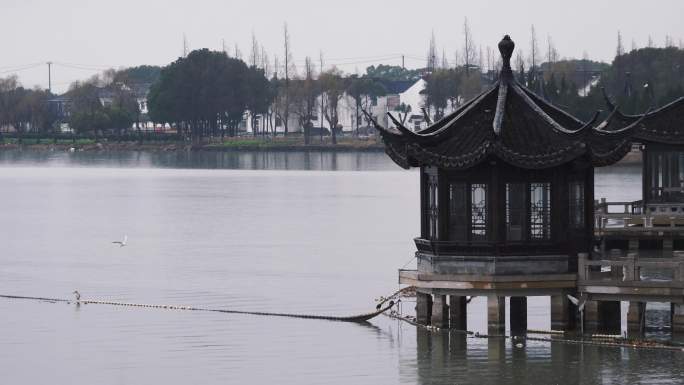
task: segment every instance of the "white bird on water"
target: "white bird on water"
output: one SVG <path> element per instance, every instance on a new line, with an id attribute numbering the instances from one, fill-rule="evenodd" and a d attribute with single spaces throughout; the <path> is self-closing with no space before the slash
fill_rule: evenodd
<path id="1" fill-rule="evenodd" d="M 81 296 L 79 292 L 76 289 L 73 293 L 75 297 L 76 303 L 79 304 L 80 304 L 80 300 Z"/>
<path id="2" fill-rule="evenodd" d="M 123 241 L 114 241 L 111 243 L 115 244 L 119 244 L 119 247 L 123 247 L 127 245 L 127 235 L 125 235 Z"/>

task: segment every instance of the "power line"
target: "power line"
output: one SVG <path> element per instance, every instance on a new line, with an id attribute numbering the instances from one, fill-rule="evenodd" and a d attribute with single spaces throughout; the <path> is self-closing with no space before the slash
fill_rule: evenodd
<path id="1" fill-rule="evenodd" d="M 37 63 L 35 64 L 27 65 L 6 70 L 0 71 L 0 74 L 9 73 L 19 72 L 27 70 L 43 65 L 45 63 Z"/>
<path id="2" fill-rule="evenodd" d="M 21 65 L 4 66 L 0 67 L 0 70 L 10 69 L 13 68 L 24 67 L 28 66 L 39 65 L 43 63 L 44 62 L 35 62 L 37 63 L 19 64 Z"/>

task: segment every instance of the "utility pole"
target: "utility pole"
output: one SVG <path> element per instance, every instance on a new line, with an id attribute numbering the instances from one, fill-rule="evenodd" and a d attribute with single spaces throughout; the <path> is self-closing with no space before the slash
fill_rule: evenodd
<path id="1" fill-rule="evenodd" d="M 402 53 L 401 57 L 402 61 L 402 69 L 405 69 L 405 57 Z"/>
<path id="2" fill-rule="evenodd" d="M 51 67 L 52 63 L 53 62 L 49 61 L 46 63 L 48 66 L 48 87 L 50 94 L 51 92 Z"/>

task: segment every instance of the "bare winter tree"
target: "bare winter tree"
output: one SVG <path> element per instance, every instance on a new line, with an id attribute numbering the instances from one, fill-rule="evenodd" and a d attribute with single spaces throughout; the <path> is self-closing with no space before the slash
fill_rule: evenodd
<path id="1" fill-rule="evenodd" d="M 330 126 L 332 137 L 332 143 L 337 144 L 337 132 L 339 124 L 339 102 L 343 96 L 345 89 L 345 82 L 340 71 L 333 67 L 333 68 L 320 74 L 319 79 L 320 89 L 323 94 L 323 99 L 325 99 L 324 116 Z"/>
<path id="2" fill-rule="evenodd" d="M 252 32 L 251 41 L 251 50 L 249 59 L 249 63 L 251 66 L 258 67 L 261 62 L 260 55 L 260 47 L 254 32 Z"/>
<path id="3" fill-rule="evenodd" d="M 480 69 L 480 72 L 482 72 L 482 68 L 484 65 L 484 58 L 482 46 L 480 44 L 479 48 L 479 52 L 478 65 Z"/>
<path id="4" fill-rule="evenodd" d="M 187 57 L 188 54 L 190 49 L 188 41 L 185 33 L 183 33 L 183 57 Z"/>
<path id="5" fill-rule="evenodd" d="M 264 71 L 265 76 L 269 77 L 271 73 L 270 62 L 268 54 L 263 45 L 262 45 L 260 49 L 260 66 Z"/>
<path id="6" fill-rule="evenodd" d="M 464 20 L 463 28 L 464 36 L 463 59 L 466 75 L 469 75 L 470 67 L 476 62 L 477 58 L 477 54 L 467 16 Z"/>
<path id="7" fill-rule="evenodd" d="M 675 47 L 674 40 L 671 35 L 667 34 L 665 37 L 665 48 L 674 47 Z"/>
<path id="8" fill-rule="evenodd" d="M 260 66 L 263 70 L 264 75 L 268 78 L 271 76 L 272 72 L 270 65 L 270 61 L 267 52 L 263 46 L 261 46 L 261 51 L 260 56 L 261 62 Z M 272 102 L 266 111 L 266 117 L 264 120 L 264 124 L 261 132 L 263 137 L 266 135 L 267 131 L 272 125 L 273 110 L 272 109 L 274 104 Z M 273 87 L 270 91 L 272 92 Z"/>
<path id="9" fill-rule="evenodd" d="M 442 58 L 441 68 L 445 69 L 449 68 L 449 66 L 445 51 L 445 50 L 443 47 Z"/>
<path id="10" fill-rule="evenodd" d="M 325 111 L 326 106 L 325 99 L 321 93 L 320 102 L 320 115 L 318 120 L 320 123 L 320 141 L 323 142 L 323 118 Z M 320 69 L 320 70 L 321 75 L 324 71 L 324 58 L 322 49 L 319 53 Z"/>
<path id="11" fill-rule="evenodd" d="M 617 36 L 616 56 L 617 57 L 622 56 L 625 52 L 623 44 L 621 32 L 618 29 Z"/>
<path id="12" fill-rule="evenodd" d="M 315 75 L 315 68 L 310 57 L 306 57 L 304 69 L 304 77 L 293 82 L 292 87 L 292 104 L 293 112 L 297 117 L 299 123 L 303 130 L 304 134 L 305 144 L 310 144 L 311 129 L 313 126 L 312 121 L 316 112 L 316 104 L 318 93 L 317 83 L 314 79 Z"/>
<path id="13" fill-rule="evenodd" d="M 493 68 L 492 67 L 492 50 L 490 46 L 487 46 L 486 51 L 487 49 L 487 74 L 489 75 L 491 72 Z M 488 78 L 491 82 L 491 78 L 488 77 Z"/>
<path id="14" fill-rule="evenodd" d="M 429 47 L 427 55 L 427 69 L 432 72 L 436 69 L 437 65 L 436 43 L 434 33 L 434 31 L 433 31 L 430 38 Z"/>
<path id="15" fill-rule="evenodd" d="M 280 68 L 280 64 L 277 55 L 274 55 L 273 66 L 273 76 L 271 82 L 272 86 L 272 90 L 275 96 L 271 106 L 271 112 L 274 117 L 278 119 L 282 119 L 281 114 L 281 105 L 280 101 L 281 97 L 281 93 L 279 87 L 280 82 L 278 76 Z M 277 122 L 273 122 L 273 120 L 269 118 L 269 123 L 271 130 L 273 136 L 275 137 L 277 128 Z"/>
<path id="16" fill-rule="evenodd" d="M 515 67 L 518 71 L 521 83 L 525 84 L 526 80 L 524 74 L 525 76 L 525 63 L 524 54 L 522 50 L 517 50 L 515 60 Z"/>
<path id="17" fill-rule="evenodd" d="M 239 48 L 237 44 L 238 43 L 235 43 L 234 48 L 234 58 L 238 59 L 242 59 L 242 53 Z"/>
<path id="18" fill-rule="evenodd" d="M 284 108 L 283 112 L 284 124 L 284 135 L 288 135 L 289 107 L 289 83 L 291 72 L 291 66 L 292 58 L 289 33 L 287 23 L 285 23 L 283 28 L 284 36 L 284 76 L 285 80 L 284 91 Z"/>
<path id="19" fill-rule="evenodd" d="M 534 25 L 531 26 L 530 49 L 530 71 L 536 71 L 536 67 L 538 62 L 538 57 L 539 53 L 538 42 Z"/>
<path id="20" fill-rule="evenodd" d="M 547 35 L 547 59 L 548 63 L 555 63 L 558 59 L 558 52 L 553 43 L 553 41 L 550 35 Z"/>

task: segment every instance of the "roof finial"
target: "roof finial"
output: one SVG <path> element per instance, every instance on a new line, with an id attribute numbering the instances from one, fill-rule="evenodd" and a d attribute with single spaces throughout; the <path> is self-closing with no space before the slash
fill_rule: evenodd
<path id="1" fill-rule="evenodd" d="M 499 50 L 503 60 L 502 73 L 512 73 L 510 62 L 514 48 L 515 48 L 515 43 L 511 39 L 509 35 L 505 35 L 498 45 Z"/>

